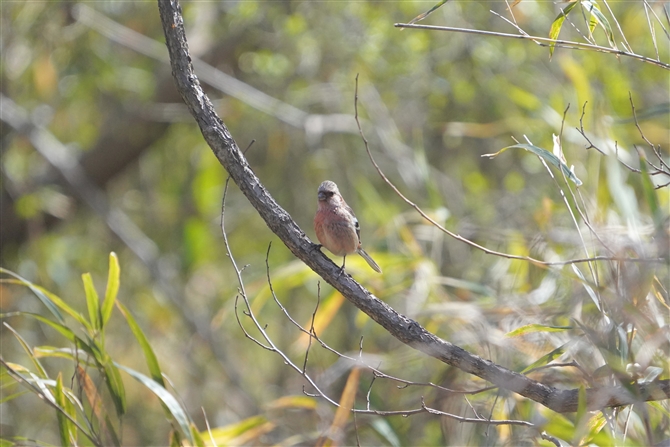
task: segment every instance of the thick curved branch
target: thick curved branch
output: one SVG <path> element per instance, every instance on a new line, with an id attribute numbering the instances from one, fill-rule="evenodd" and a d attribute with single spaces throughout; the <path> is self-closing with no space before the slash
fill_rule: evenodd
<path id="1" fill-rule="evenodd" d="M 557 412 L 572 412 L 577 410 L 579 390 L 561 390 L 546 385 L 472 354 L 428 332 L 416 322 L 400 314 L 373 295 L 348 275 L 340 275 L 340 268 L 318 250 L 288 214 L 272 197 L 254 173 L 226 127 L 216 113 L 209 99 L 202 89 L 191 64 L 180 5 L 176 0 L 158 0 L 159 8 L 174 77 L 179 91 L 198 124 L 205 139 L 222 165 L 271 230 L 278 236 L 291 252 L 347 298 L 353 304 L 383 327 L 393 336 L 407 345 L 443 362 L 540 403 Z M 591 409 L 627 405 L 642 401 L 670 398 L 670 381 L 666 380 L 637 386 L 637 392 L 633 393 L 621 387 L 592 388 L 587 390 L 587 407 Z"/>

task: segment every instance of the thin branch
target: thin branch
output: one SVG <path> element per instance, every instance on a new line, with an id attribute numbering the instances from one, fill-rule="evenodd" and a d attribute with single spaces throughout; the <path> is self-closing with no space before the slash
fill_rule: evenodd
<path id="1" fill-rule="evenodd" d="M 180 4 L 175 0 L 159 0 L 158 4 L 171 62 L 172 72 L 178 89 L 200 128 L 204 138 L 217 158 L 264 221 L 297 258 L 301 260 L 357 307 L 399 340 L 409 346 L 454 367 L 535 401 L 557 412 L 572 412 L 577 411 L 580 389 L 559 389 L 531 379 L 473 354 L 429 332 L 418 323 L 398 313 L 386 303 L 377 298 L 348 275 L 340 275 L 340 268 L 323 254 L 314 249 L 314 245 L 286 211 L 278 204 L 261 183 L 242 154 L 229 131 L 216 113 L 208 97 L 203 90 L 190 61 Z M 613 386 L 586 389 L 586 408 L 591 409 L 626 405 L 637 402 L 670 398 L 670 380 L 664 380 L 636 385 L 633 392 L 621 386 Z M 292 368 L 301 374 L 301 369 L 280 351 L 277 351 Z M 337 402 L 325 397 L 333 405 L 338 406 Z M 306 376 L 311 385 L 315 386 L 310 377 Z M 396 414 L 409 414 L 406 410 Z M 267 335 L 261 326 L 261 334 Z"/>
<path id="2" fill-rule="evenodd" d="M 543 261 L 527 256 L 514 255 L 506 253 L 495 251 L 478 244 L 464 237 L 452 232 L 427 215 L 419 206 L 407 198 L 390 180 L 381 169 L 375 160 L 369 147 L 369 143 L 363 132 L 358 116 L 358 94 L 356 89 L 354 102 L 355 112 L 354 116 L 359 130 L 359 134 L 364 144 L 368 156 L 376 170 L 388 186 L 404 201 L 418 212 L 423 218 L 442 231 L 451 237 L 488 254 L 505 258 L 529 261 L 539 266 L 555 266 L 597 261 L 613 261 L 622 260 L 615 257 L 598 256 L 574 259 L 563 261 Z M 625 261 L 640 262 L 664 262 L 664 259 L 652 259 L 626 258 Z"/>
<path id="3" fill-rule="evenodd" d="M 421 408 L 427 412 L 427 413 L 447 417 L 455 420 L 461 422 L 477 423 L 489 425 L 518 425 L 530 427 L 535 427 L 535 424 L 526 421 L 516 420 L 497 420 L 482 418 L 471 418 L 463 417 L 430 408 L 425 405 L 423 398 L 422 399 Z"/>
<path id="4" fill-rule="evenodd" d="M 643 3 L 645 15 L 647 20 L 650 33 L 655 51 L 656 52 L 657 60 L 660 60 L 660 57 L 657 43 L 656 38 L 655 28 L 650 18 L 648 9 L 652 9 L 648 4 L 647 0 L 644 0 Z"/>
<path id="5" fill-rule="evenodd" d="M 605 4 L 617 27 L 620 33 L 623 40 L 623 45 L 627 50 L 628 52 L 633 53 L 633 52 L 632 48 L 628 42 L 626 37 L 621 27 L 619 22 L 610 7 L 607 1 L 608 0 L 603 0 L 604 4 Z"/>
<path id="6" fill-rule="evenodd" d="M 662 68 L 670 70 L 670 64 L 659 61 L 648 57 L 617 49 L 590 44 L 532 36 L 521 34 L 511 34 L 491 31 L 451 27 L 427 25 L 415 24 L 397 23 L 393 26 L 400 28 L 412 28 L 439 31 L 443 31 L 464 33 L 497 37 L 519 39 L 531 40 L 542 46 L 553 44 L 557 47 L 572 49 L 582 49 L 629 57 L 638 60 L 655 65 Z"/>

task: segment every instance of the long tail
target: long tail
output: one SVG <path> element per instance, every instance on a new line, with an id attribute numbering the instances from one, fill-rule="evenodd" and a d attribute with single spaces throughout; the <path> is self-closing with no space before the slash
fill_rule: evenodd
<path id="1" fill-rule="evenodd" d="M 361 248 L 358 248 L 357 253 L 363 257 L 372 269 L 379 273 L 382 273 L 382 270 L 377 263 L 373 260 L 371 256 Z"/>

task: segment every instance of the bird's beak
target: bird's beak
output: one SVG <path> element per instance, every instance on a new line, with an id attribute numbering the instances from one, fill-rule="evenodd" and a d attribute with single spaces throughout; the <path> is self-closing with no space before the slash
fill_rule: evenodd
<path id="1" fill-rule="evenodd" d="M 325 192 L 321 191 L 319 191 L 318 194 L 318 200 L 321 201 L 322 201 L 326 200 L 326 196 Z"/>

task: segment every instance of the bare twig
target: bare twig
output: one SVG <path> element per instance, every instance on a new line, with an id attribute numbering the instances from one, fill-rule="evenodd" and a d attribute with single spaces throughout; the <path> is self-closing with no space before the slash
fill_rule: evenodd
<path id="1" fill-rule="evenodd" d="M 577 410 L 580 391 L 576 389 L 565 390 L 546 385 L 477 356 L 432 334 L 415 321 L 403 316 L 373 295 L 348 275 L 340 275 L 340 268 L 323 254 L 314 249 L 315 244 L 310 241 L 290 216 L 271 196 L 254 173 L 226 127 L 213 109 L 211 102 L 203 90 L 190 62 L 181 8 L 177 0 L 159 0 L 158 4 L 176 85 L 214 154 L 267 225 L 282 241 L 296 257 L 300 259 L 356 306 L 403 343 L 443 362 L 533 400 L 557 412 L 572 412 Z M 665 379 L 637 385 L 634 393 L 623 387 L 617 386 L 586 389 L 586 408 L 593 409 L 625 405 L 635 402 L 665 399 L 670 396 L 670 380 Z M 278 352 L 289 366 L 300 374 L 302 370 L 280 351 Z M 332 399 L 325 397 L 333 405 L 338 405 Z M 394 414 L 410 414 L 406 410 Z M 314 386 L 308 375 L 305 379 Z M 261 326 L 262 334 L 267 335 Z"/>
<path id="2" fill-rule="evenodd" d="M 422 397 L 421 408 L 425 411 L 430 414 L 442 416 L 462 422 L 476 423 L 490 425 L 520 425 L 530 427 L 535 427 L 535 425 L 527 421 L 515 420 L 495 420 L 483 418 L 471 418 L 463 417 L 430 408 L 426 406 Z"/>
<path id="3" fill-rule="evenodd" d="M 651 9 L 646 0 L 643 0 L 643 7 L 648 24 L 649 29 L 656 55 L 657 60 L 660 60 L 660 57 L 657 43 L 656 38 L 655 28 L 650 18 L 648 9 Z"/>
<path id="4" fill-rule="evenodd" d="M 630 46 L 622 29 L 619 22 L 610 7 L 607 1 L 608 0 L 603 0 L 604 4 L 605 4 L 617 27 L 620 33 L 623 40 L 623 45 L 627 50 L 629 53 L 633 53 L 632 47 Z"/>
<path id="5" fill-rule="evenodd" d="M 670 70 L 670 64 L 666 63 L 644 56 L 635 53 L 607 47 L 570 41 L 560 40 L 522 34 L 511 34 L 491 31 L 451 27 L 416 24 L 397 23 L 393 26 L 400 28 L 412 28 L 439 31 L 457 32 L 480 35 L 519 39 L 531 40 L 542 46 L 553 44 L 558 47 L 573 49 L 581 49 L 613 54 L 619 56 L 624 56 L 655 65 L 662 68 Z"/>
<path id="6" fill-rule="evenodd" d="M 355 113 L 354 117 L 357 123 L 360 135 L 365 147 L 368 156 L 376 170 L 388 186 L 404 201 L 413 208 L 426 220 L 436 227 L 451 237 L 488 254 L 505 258 L 512 259 L 525 260 L 540 266 L 551 266 L 566 265 L 586 262 L 589 263 L 595 261 L 611 261 L 620 259 L 612 257 L 598 256 L 574 259 L 563 261 L 543 261 L 527 256 L 514 255 L 506 253 L 495 251 L 478 244 L 464 237 L 452 232 L 427 215 L 419 206 L 407 198 L 390 180 L 381 169 L 375 160 L 369 147 L 369 143 L 363 132 L 358 116 L 358 95 L 356 86 L 354 105 L 355 103 Z M 627 258 L 626 261 L 659 262 L 663 262 L 663 259 L 645 259 Z"/>

